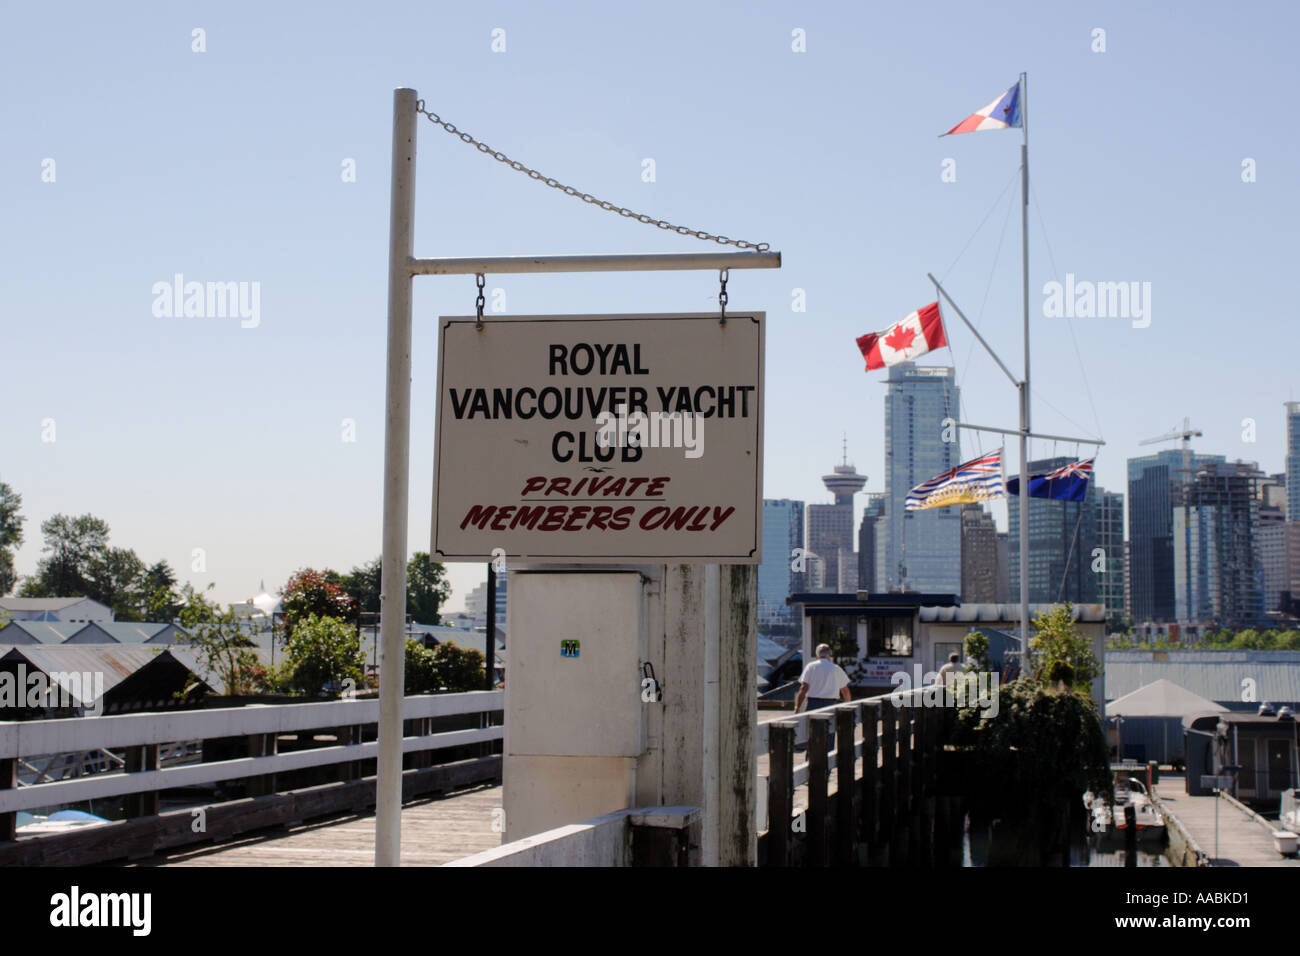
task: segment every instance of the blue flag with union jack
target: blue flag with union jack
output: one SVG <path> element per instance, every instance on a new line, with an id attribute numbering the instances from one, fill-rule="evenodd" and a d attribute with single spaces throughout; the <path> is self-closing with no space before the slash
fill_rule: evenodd
<path id="1" fill-rule="evenodd" d="M 913 488 L 906 497 L 905 510 L 919 510 L 1006 497 L 1002 463 L 1002 450 L 999 450 L 964 463 Z"/>
<path id="2" fill-rule="evenodd" d="M 1085 499 L 1089 480 L 1092 476 L 1095 457 L 1071 463 L 1053 471 L 1029 477 L 1029 497 L 1078 502 Z M 1019 478 L 1009 478 L 1006 482 L 1006 491 L 1008 495 L 1019 495 Z"/>

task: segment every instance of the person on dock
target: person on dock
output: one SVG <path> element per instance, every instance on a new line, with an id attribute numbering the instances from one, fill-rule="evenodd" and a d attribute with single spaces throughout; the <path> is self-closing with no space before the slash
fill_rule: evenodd
<path id="1" fill-rule="evenodd" d="M 842 668 L 834 662 L 830 646 L 823 643 L 816 647 L 816 659 L 805 667 L 800 677 L 800 687 L 796 696 L 795 713 L 830 706 L 841 700 L 845 702 L 851 701 L 848 676 Z M 831 723 L 828 746 L 834 746 L 834 722 Z"/>
<path id="2" fill-rule="evenodd" d="M 946 685 L 954 682 L 959 674 L 963 673 L 963 669 L 960 663 L 960 657 L 956 652 L 949 655 L 948 662 L 939 669 L 939 683 Z"/>

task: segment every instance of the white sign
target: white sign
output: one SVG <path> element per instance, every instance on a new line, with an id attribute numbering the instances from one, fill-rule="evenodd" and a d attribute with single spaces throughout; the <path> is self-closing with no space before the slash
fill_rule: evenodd
<path id="1" fill-rule="evenodd" d="M 440 319 L 432 545 L 435 561 L 486 561 L 500 554 L 539 563 L 693 562 L 758 564 L 761 556 L 764 313 L 729 314 L 724 324 L 715 314 L 485 317 L 481 330 L 473 317 Z"/>

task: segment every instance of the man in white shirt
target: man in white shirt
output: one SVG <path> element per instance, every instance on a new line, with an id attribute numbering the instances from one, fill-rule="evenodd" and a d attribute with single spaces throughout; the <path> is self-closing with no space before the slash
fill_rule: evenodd
<path id="1" fill-rule="evenodd" d="M 816 649 L 816 660 L 806 666 L 800 677 L 800 687 L 796 697 L 796 713 L 804 710 L 804 704 L 811 710 L 832 705 L 841 700 L 847 702 L 851 701 L 848 676 L 840 666 L 834 663 L 830 646 L 821 643 Z"/>
<path id="2" fill-rule="evenodd" d="M 964 672 L 959 662 L 961 657 L 956 653 L 951 653 L 947 663 L 941 667 L 938 673 L 939 683 L 945 685 L 950 684 L 956 681 L 958 675 Z"/>
<path id="3" fill-rule="evenodd" d="M 800 687 L 797 693 L 795 710 L 796 714 L 804 709 L 813 710 L 833 705 L 839 701 L 850 702 L 849 678 L 843 669 L 833 661 L 830 645 L 820 644 L 816 649 L 816 660 L 806 666 L 800 677 Z M 828 739 L 828 748 L 833 749 L 835 742 L 835 724 L 831 722 Z"/>

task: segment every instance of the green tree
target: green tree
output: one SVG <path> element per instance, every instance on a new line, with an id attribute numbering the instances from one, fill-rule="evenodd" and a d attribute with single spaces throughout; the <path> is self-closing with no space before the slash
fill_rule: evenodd
<path id="1" fill-rule="evenodd" d="M 113 609 L 116 621 L 142 621 L 146 595 L 147 569 L 143 562 L 133 550 L 107 547 L 92 556 L 87 568 L 87 596 Z"/>
<path id="2" fill-rule="evenodd" d="M 342 620 L 355 619 L 354 603 L 346 592 L 330 578 L 338 578 L 337 573 L 327 570 L 322 572 L 311 568 L 305 568 L 294 573 L 280 592 L 282 598 L 281 607 L 284 616 L 286 641 L 292 638 L 296 626 L 310 616 L 338 618 Z"/>
<path id="3" fill-rule="evenodd" d="M 153 622 L 171 622 L 175 620 L 180 608 L 180 598 L 176 591 L 177 580 L 173 571 L 165 560 L 161 560 L 147 569 L 143 577 L 143 613 L 146 620 Z"/>
<path id="4" fill-rule="evenodd" d="M 372 561 L 352 568 L 350 572 L 342 578 L 342 587 L 355 601 L 360 612 L 378 613 L 380 609 L 381 579 L 382 562 L 380 558 L 376 558 Z"/>
<path id="5" fill-rule="evenodd" d="M 993 670 L 989 653 L 989 641 L 986 635 L 979 631 L 972 631 L 965 636 L 964 643 L 965 657 L 973 662 L 974 670 L 978 672 L 989 672 Z"/>
<path id="6" fill-rule="evenodd" d="M 437 659 L 433 651 L 413 638 L 407 638 L 405 645 L 404 691 L 407 695 L 441 690 L 442 683 Z"/>
<path id="7" fill-rule="evenodd" d="M 43 553 L 47 555 L 39 561 L 35 575 L 25 580 L 21 590 L 24 597 L 91 596 L 93 566 L 107 548 L 109 528 L 106 522 L 89 514 L 73 517 L 59 513 L 41 523 L 41 530 L 44 540 Z"/>
<path id="8" fill-rule="evenodd" d="M 354 628 L 339 618 L 309 613 L 298 621 L 286 643 L 286 657 L 290 667 L 292 688 L 314 697 L 324 690 L 337 692 L 343 689 L 345 680 L 352 680 L 354 688 L 362 685 L 364 661 L 359 638 Z"/>
<path id="9" fill-rule="evenodd" d="M 429 553 L 417 552 L 411 557 L 407 567 L 407 612 L 417 624 L 438 625 L 440 621 L 440 609 L 450 596 L 451 588 L 446 578 L 445 567 L 440 563 L 432 562 Z"/>
<path id="10" fill-rule="evenodd" d="M 14 563 L 14 551 L 23 544 L 23 525 L 25 520 L 21 513 L 22 497 L 7 484 L 0 480 L 0 596 L 7 595 L 13 588 L 17 581 Z"/>
<path id="11" fill-rule="evenodd" d="M 417 623 L 435 625 L 441 623 L 440 610 L 450 596 L 451 590 L 443 564 L 432 562 L 428 553 L 416 552 L 407 563 L 406 613 Z M 376 557 L 372 561 L 353 567 L 349 573 L 340 578 L 339 584 L 356 603 L 358 611 L 376 613 L 380 612 L 380 596 L 382 592 L 382 557 Z"/>
<path id="12" fill-rule="evenodd" d="M 483 654 L 475 649 L 463 649 L 449 642 L 442 642 L 433 649 L 434 660 L 442 687 L 448 691 L 456 692 L 483 689 L 485 682 L 485 663 Z"/>
<path id="13" fill-rule="evenodd" d="M 985 819 L 1000 818 L 1012 840 L 1000 852 L 1001 862 L 1044 866 L 1048 848 L 1067 845 L 1069 835 L 1064 826 L 1067 808 L 1076 807 L 1085 789 L 1112 801 L 1108 751 L 1102 725 L 1093 701 L 1076 687 L 1063 692 L 1051 690 L 1026 676 L 998 688 L 998 714 L 987 718 L 977 706 L 960 710 L 949 741 L 960 754 L 959 785 L 973 815 Z"/>
<path id="14" fill-rule="evenodd" d="M 227 695 L 236 696 L 259 691 L 258 680 L 261 665 L 245 623 L 229 605 L 224 611 L 187 583 L 182 592 L 183 603 L 178 612 L 179 623 L 187 635 L 184 644 L 194 649 L 202 665 L 221 682 Z M 209 584 L 207 590 L 211 590 L 215 585 Z"/>
<path id="15" fill-rule="evenodd" d="M 1073 676 L 1073 683 L 1084 696 L 1091 695 L 1091 681 L 1100 673 L 1100 665 L 1091 647 L 1091 643 L 1072 621 L 1072 605 L 1067 604 L 1053 606 L 1049 611 L 1037 617 L 1032 624 L 1037 631 L 1030 640 L 1031 659 L 1030 666 L 1033 680 L 1040 685 L 1049 684 L 1048 671 L 1058 661 L 1068 665 Z"/>

